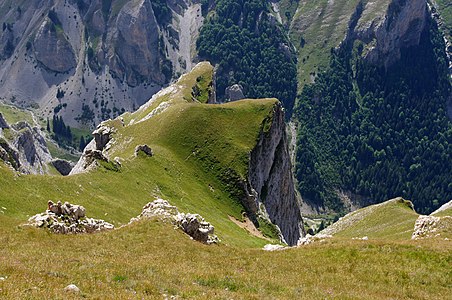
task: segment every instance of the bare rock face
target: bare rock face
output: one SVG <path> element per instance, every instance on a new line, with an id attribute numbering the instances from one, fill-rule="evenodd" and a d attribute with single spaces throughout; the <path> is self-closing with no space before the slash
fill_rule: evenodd
<path id="1" fill-rule="evenodd" d="M 369 7 L 376 4 L 371 2 L 365 4 L 361 1 L 358 5 L 355 12 L 350 22 L 350 28 L 346 41 L 351 38 L 360 40 L 367 44 L 367 49 L 364 55 L 369 62 L 376 65 L 382 65 L 387 68 L 400 59 L 402 48 L 418 45 L 420 41 L 421 35 L 426 25 L 428 16 L 427 9 L 427 1 L 423 0 L 392 0 L 389 5 L 385 14 L 369 19 L 366 14 Z"/>
<path id="2" fill-rule="evenodd" d="M 62 31 L 47 18 L 42 24 L 39 29 L 34 40 L 34 52 L 36 59 L 48 69 L 55 72 L 63 73 L 75 68 L 77 64 L 75 55 L 71 45 Z"/>
<path id="3" fill-rule="evenodd" d="M 289 245 L 296 245 L 299 239 L 305 235 L 304 230 L 301 213 L 300 209 L 301 205 L 297 199 L 295 194 L 291 162 L 288 150 L 288 145 L 286 133 L 283 108 L 280 104 L 275 105 L 270 127 L 267 132 L 261 132 L 259 139 L 255 147 L 250 154 L 248 197 L 245 202 L 245 206 L 251 214 L 260 215 L 264 217 L 268 217 L 271 222 L 279 227 L 285 242 Z"/>
<path id="4" fill-rule="evenodd" d="M 112 139 L 112 135 L 114 132 L 113 128 L 109 127 L 104 124 L 100 124 L 97 128 L 93 133 L 96 149 L 102 151 L 110 141 Z"/>
<path id="5" fill-rule="evenodd" d="M 22 121 L 9 126 L 0 114 L 0 159 L 8 164 L 17 171 L 28 174 L 44 174 L 49 170 L 47 165 L 52 159 L 45 140 L 39 128 L 37 127 L 33 127 L 26 122 Z M 8 139 L 2 137 L 1 129 L 6 128 L 10 129 Z"/>
<path id="6" fill-rule="evenodd" d="M 14 45 L 14 34 L 10 24 L 4 23 L 2 32 L 0 32 L 0 59 L 7 59 L 11 57 L 14 51 L 15 46 Z"/>
<path id="7" fill-rule="evenodd" d="M 151 0 L 116 1 L 88 0 L 53 1 L 33 0 L 15 1 L 2 5 L 3 12 L 0 16 L 0 43 L 0 98 L 20 106 L 39 105 L 37 112 L 40 116 L 49 117 L 54 109 L 63 102 L 67 105 L 58 112 L 64 119 L 66 124 L 75 127 L 83 126 L 93 128 L 103 120 L 114 118 L 124 111 L 132 111 L 146 102 L 178 73 L 184 73 L 191 70 L 196 59 L 195 44 L 204 18 L 200 12 L 201 6 L 200 1 L 186 0 L 171 0 L 155 2 Z M 157 6 L 162 6 L 171 17 L 163 21 L 156 18 L 157 13 L 152 9 Z M 59 99 L 56 95 L 59 90 L 65 93 L 64 99 Z"/>
<path id="8" fill-rule="evenodd" d="M 136 86 L 145 81 L 153 81 L 160 84 L 164 83 L 165 79 L 159 67 L 159 30 L 150 0 L 141 0 L 139 1 L 129 1 L 121 10 L 116 21 L 117 29 L 117 34 L 113 41 L 115 48 L 115 56 L 112 56 L 111 67 L 111 71 L 119 78 L 124 78 L 130 86 Z"/>
<path id="9" fill-rule="evenodd" d="M 90 170 L 93 168 L 95 168 L 95 164 L 92 163 L 96 160 L 92 157 L 91 153 L 94 151 L 99 151 L 97 150 L 96 149 L 96 144 L 94 138 L 85 148 L 82 155 L 76 164 L 72 169 L 69 175 L 73 175 L 82 173 Z"/>
<path id="10" fill-rule="evenodd" d="M 66 176 L 71 172 L 73 166 L 72 165 L 70 162 L 62 159 L 56 159 L 51 161 L 52 164 L 57 170 L 61 175 Z"/>
<path id="11" fill-rule="evenodd" d="M 0 114 L 0 129 L 8 129 L 9 127 L 8 123 L 7 123 L 2 114 L 1 112 Z"/>
<path id="12" fill-rule="evenodd" d="M 14 145 L 18 152 L 21 162 L 22 167 L 20 171 L 27 173 L 37 173 L 41 174 L 45 173 L 47 167 L 46 164 L 50 162 L 52 158 L 47 147 L 46 142 L 40 131 L 37 127 L 32 127 L 28 124 L 22 121 L 19 125 L 21 129 L 18 129 L 19 133 L 14 143 Z"/>
<path id="13" fill-rule="evenodd" d="M 21 165 L 19 158 L 19 154 L 8 142 L 3 139 L 0 138 L 0 160 L 4 161 L 6 164 L 10 165 L 13 169 L 17 170 L 20 169 Z"/>

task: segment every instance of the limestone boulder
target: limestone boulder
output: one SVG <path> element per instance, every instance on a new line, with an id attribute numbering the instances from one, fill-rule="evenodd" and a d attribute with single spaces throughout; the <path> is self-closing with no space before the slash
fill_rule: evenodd
<path id="1" fill-rule="evenodd" d="M 141 219 L 158 218 L 165 221 L 169 221 L 179 228 L 195 240 L 207 244 L 219 243 L 218 237 L 214 233 L 214 227 L 210 223 L 205 221 L 203 217 L 198 214 L 183 213 L 179 213 L 177 207 L 172 205 L 167 201 L 162 199 L 158 199 L 149 203 L 144 206 L 141 214 L 137 217 L 131 219 L 131 223 Z"/>
<path id="2" fill-rule="evenodd" d="M 191 213 L 185 214 L 181 213 L 176 216 L 175 221 L 176 219 L 176 225 L 195 240 L 199 241 L 203 243 L 208 244 L 217 243 L 218 239 L 214 234 L 214 227 L 210 223 L 205 221 L 203 217 L 198 214 L 189 214 Z"/>
<path id="3" fill-rule="evenodd" d="M 140 154 L 138 153 L 143 153 L 148 156 L 151 157 L 154 155 L 153 150 L 147 145 L 138 145 L 135 149 L 135 156 L 137 156 Z"/>
<path id="4" fill-rule="evenodd" d="M 227 87 L 225 92 L 226 98 L 230 101 L 235 101 L 240 100 L 245 98 L 243 91 L 243 87 L 242 86 L 238 84 L 234 84 L 234 85 Z"/>

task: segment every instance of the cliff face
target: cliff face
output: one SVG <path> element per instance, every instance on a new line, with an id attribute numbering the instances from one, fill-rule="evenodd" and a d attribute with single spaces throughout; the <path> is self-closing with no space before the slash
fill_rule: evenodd
<path id="1" fill-rule="evenodd" d="M 115 36 L 112 41 L 114 48 L 109 50 L 117 55 L 110 55 L 111 71 L 119 78 L 124 78 L 129 85 L 136 86 L 141 83 L 142 78 L 161 85 L 165 83 L 165 79 L 159 67 L 159 47 L 158 43 L 159 35 L 159 28 L 150 1 L 143 0 L 138 2 L 128 2 L 120 12 L 116 22 L 117 30 Z"/>
<path id="2" fill-rule="evenodd" d="M 76 58 L 71 45 L 64 34 L 49 20 L 45 20 L 42 24 L 37 33 L 33 43 L 34 53 L 36 60 L 49 70 L 61 73 L 68 72 L 76 67 Z"/>
<path id="3" fill-rule="evenodd" d="M 125 110 L 131 111 L 145 102 L 179 73 L 183 73 L 190 70 L 195 56 L 195 42 L 203 20 L 200 1 L 184 0 L 162 1 L 158 3 L 150 0 L 127 1 L 75 0 L 31 0 L 23 3 L 0 1 L 0 24 L 4 24 L 0 32 L 0 99 L 17 105 L 39 107 L 37 113 L 45 117 L 52 115 L 55 111 L 64 118 L 66 124 L 73 126 L 89 126 L 93 128 L 103 120 L 115 117 Z"/>
<path id="4" fill-rule="evenodd" d="M 418 45 L 427 21 L 427 2 L 424 0 L 394 0 L 389 3 L 386 10 L 382 10 L 378 13 L 375 12 L 375 3 L 371 2 L 364 3 L 364 1 L 359 2 L 349 24 L 349 32 L 345 41 L 354 40 L 359 40 L 367 44 L 367 48 L 364 54 L 367 61 L 375 65 L 382 65 L 387 68 L 400 59 L 402 48 Z"/>
<path id="5" fill-rule="evenodd" d="M 52 159 L 45 140 L 39 128 L 37 127 L 33 127 L 26 122 L 22 121 L 9 126 L 0 113 L 0 159 L 8 164 L 17 171 L 28 174 L 44 174 L 49 172 L 48 164 Z M 2 130 L 8 130 L 7 138 Z"/>
<path id="6" fill-rule="evenodd" d="M 284 119 L 284 113 L 280 103 L 274 107 L 270 128 L 265 132 L 261 132 L 257 144 L 250 154 L 249 175 L 248 179 L 249 181 L 252 201 L 248 201 L 248 208 L 257 215 L 261 215 L 270 219 L 272 223 L 278 226 L 285 241 L 290 245 L 296 245 L 298 240 L 304 236 L 304 229 L 300 209 L 301 205 L 296 198 L 295 194 L 290 156 L 288 150 L 288 144 Z"/>

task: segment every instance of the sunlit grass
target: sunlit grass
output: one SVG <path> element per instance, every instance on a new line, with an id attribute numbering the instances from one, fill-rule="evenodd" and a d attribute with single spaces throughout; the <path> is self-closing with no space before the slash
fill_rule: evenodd
<path id="1" fill-rule="evenodd" d="M 7 299 L 40 298 L 51 299 L 66 298 L 63 288 L 72 282 L 81 289 L 81 297 L 99 299 L 152 298 L 161 299 L 163 294 L 179 296 L 183 298 L 220 299 L 364 299 L 447 299 L 451 291 L 451 249 L 449 243 L 437 244 L 430 242 L 400 242 L 335 240 L 290 250 L 269 253 L 261 250 L 245 249 L 222 245 L 207 246 L 191 240 L 181 232 L 173 229 L 171 225 L 156 221 L 144 221 L 116 231 L 92 235 L 66 236 L 49 234 L 45 231 L 31 228 L 4 227 L 0 229 L 0 270 L 0 275 L 8 278 L 0 283 L 0 296 Z M 2 225 L 9 222 L 0 217 Z"/>

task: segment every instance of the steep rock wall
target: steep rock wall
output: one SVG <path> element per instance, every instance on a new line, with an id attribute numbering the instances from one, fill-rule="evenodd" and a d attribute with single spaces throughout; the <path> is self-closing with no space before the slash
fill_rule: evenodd
<path id="1" fill-rule="evenodd" d="M 254 202 L 248 200 L 248 209 L 255 213 L 268 217 L 272 223 L 278 226 L 286 243 L 290 245 L 296 245 L 299 239 L 304 236 L 304 230 L 301 213 L 300 209 L 301 205 L 298 201 L 295 194 L 291 162 L 288 147 L 288 143 L 284 118 L 284 112 L 281 104 L 277 104 L 274 108 L 272 119 L 267 121 L 272 123 L 267 131 L 261 131 L 257 144 L 250 154 L 249 174 L 248 179 L 250 186 L 251 195 Z"/>
<path id="2" fill-rule="evenodd" d="M 79 0 L 32 0 L 24 2 L 16 2 L 0 1 L 0 24 L 4 24 L 0 31 L 0 100 L 24 107 L 38 107 L 37 112 L 40 116 L 49 117 L 55 112 L 64 118 L 66 124 L 78 127 L 82 126 L 93 128 L 103 120 L 116 117 L 124 111 L 132 111 L 144 103 L 163 86 L 181 74 L 191 70 L 196 55 L 195 42 L 203 20 L 200 2 L 195 0 L 167 0 L 165 8 L 169 10 L 163 13 L 155 11 L 156 3 L 150 0 L 123 1 Z M 163 21 L 156 16 L 171 16 Z M 63 97 L 57 97 L 58 90 L 64 92 Z"/>
<path id="3" fill-rule="evenodd" d="M 392 0 L 384 11 L 380 9 L 380 13 L 375 13 L 374 2 L 368 2 L 360 1 L 349 23 L 349 30 L 345 42 L 353 40 L 360 40 L 367 44 L 366 50 L 364 54 L 367 61 L 375 65 L 382 65 L 387 68 L 400 59 L 402 48 L 418 45 L 420 41 L 421 35 L 426 25 L 428 16 L 426 0 Z"/>
<path id="4" fill-rule="evenodd" d="M 24 121 L 9 126 L 0 114 L 0 120 L 3 120 L 4 125 L 9 127 L 3 127 L 3 129 L 9 130 L 7 139 L 0 127 L 0 160 L 2 160 L 16 170 L 22 173 L 29 174 L 45 174 L 49 172 L 48 164 L 52 159 L 42 132 L 38 127 L 34 127 Z"/>

